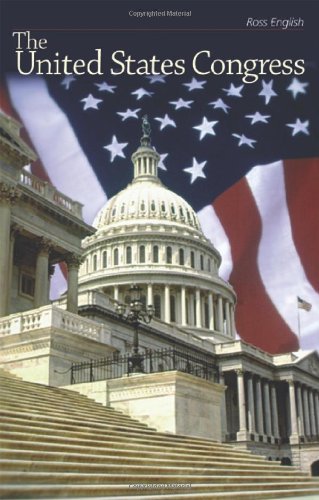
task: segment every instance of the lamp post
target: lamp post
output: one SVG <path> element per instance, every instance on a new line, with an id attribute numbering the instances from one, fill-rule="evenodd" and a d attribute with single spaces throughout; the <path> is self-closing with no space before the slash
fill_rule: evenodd
<path id="1" fill-rule="evenodd" d="M 134 326 L 133 347 L 133 352 L 130 359 L 131 363 L 131 371 L 134 373 L 139 373 L 144 372 L 143 363 L 143 357 L 139 352 L 139 324 L 142 322 L 149 324 L 153 317 L 154 313 L 154 309 L 153 305 L 149 305 L 144 309 L 141 299 L 141 293 L 142 289 L 137 285 L 132 285 L 129 290 L 130 296 L 130 303 L 128 304 L 117 303 L 116 307 L 116 311 L 119 317 L 130 323 Z"/>

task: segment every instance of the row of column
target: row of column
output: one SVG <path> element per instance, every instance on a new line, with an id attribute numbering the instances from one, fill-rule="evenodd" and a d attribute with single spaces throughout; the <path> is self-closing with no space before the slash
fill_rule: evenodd
<path id="1" fill-rule="evenodd" d="M 16 238 L 18 231 L 16 226 L 11 227 L 11 208 L 18 196 L 17 189 L 0 182 L 0 273 L 1 278 L 0 297 L 0 317 L 7 315 L 9 313 L 13 264 L 14 247 Z M 36 308 L 49 303 L 49 298 L 50 269 L 49 260 L 50 252 L 53 248 L 52 243 L 44 238 L 40 238 L 36 243 L 38 252 L 36 257 L 35 274 L 35 283 L 34 306 Z M 78 269 L 81 262 L 79 256 L 71 254 L 66 259 L 68 273 L 67 309 L 71 312 L 77 313 L 78 289 Z"/>
<path id="2" fill-rule="evenodd" d="M 263 437 L 265 441 L 270 438 L 272 442 L 279 438 L 279 431 L 278 412 L 276 387 L 274 383 L 248 372 L 246 376 L 242 370 L 237 370 L 237 385 L 239 413 L 239 429 L 237 436 L 237 440 L 247 440 L 249 434 L 257 434 Z"/>
<path id="3" fill-rule="evenodd" d="M 199 289 L 188 291 L 187 286 L 180 286 L 180 293 L 175 297 L 179 298 L 179 312 L 179 322 L 183 327 L 192 326 L 199 328 L 207 328 L 213 331 L 218 331 L 231 337 L 235 337 L 234 304 L 229 301 L 220 295 L 215 295 L 210 291 L 204 293 Z M 171 323 L 171 303 L 170 299 L 172 292 L 170 285 L 164 285 L 164 306 L 162 315 L 162 319 L 167 323 Z M 153 284 L 147 284 L 147 304 L 154 304 L 153 293 Z M 119 287 L 114 285 L 114 300 L 119 300 Z M 205 304 L 207 304 L 208 312 L 208 325 L 205 325 Z M 174 286 L 174 291 L 176 290 L 176 286 Z"/>
<path id="4" fill-rule="evenodd" d="M 292 380 L 288 380 L 289 392 L 290 419 L 291 429 L 290 441 L 295 442 L 299 440 L 298 435 L 309 439 L 316 436 L 319 436 L 319 392 L 300 383 L 295 382 Z"/>

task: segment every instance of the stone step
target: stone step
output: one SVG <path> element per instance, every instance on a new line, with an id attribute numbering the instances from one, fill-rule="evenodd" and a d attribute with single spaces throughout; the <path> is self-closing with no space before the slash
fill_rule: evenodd
<path id="1" fill-rule="evenodd" d="M 30 410 L 34 413 L 36 412 L 42 414 L 65 417 L 66 415 L 68 419 L 79 418 L 84 419 L 87 421 L 92 421 L 117 425 L 121 423 L 125 426 L 132 428 L 143 429 L 149 429 L 148 425 L 126 418 L 119 418 L 115 415 L 109 415 L 107 409 L 104 413 L 98 412 L 93 412 L 87 409 L 82 409 L 77 406 L 73 406 L 69 408 L 59 406 L 54 403 L 48 404 L 42 404 L 36 401 L 32 404 L 31 409 L 29 402 L 19 400 L 14 402 L 7 400 L 4 401 L 0 396 L 0 404 L 2 409 L 14 410 L 18 410 L 21 414 L 25 409 L 28 413 Z"/>
<path id="2" fill-rule="evenodd" d="M 96 485 L 54 485 L 50 484 L 42 485 L 17 485 L 13 486 L 4 484 L 0 486 L 0 490 L 4 498 L 33 498 L 46 498 L 50 495 L 59 498 L 72 497 L 76 496 L 80 497 L 85 495 L 113 497 L 124 495 L 129 496 L 136 496 L 136 492 L 141 497 L 156 491 L 157 495 L 168 494 L 173 494 L 182 492 L 187 498 L 189 493 L 207 493 L 209 494 L 218 493 L 222 494 L 225 489 L 223 485 L 217 485 L 204 483 L 202 484 L 195 484 L 188 487 L 186 486 L 166 485 L 162 487 L 159 483 L 156 488 L 136 488 L 125 485 L 106 485 L 102 484 Z M 227 493 L 232 492 L 237 495 L 240 492 L 260 492 L 263 494 L 274 491 L 278 492 L 282 492 L 286 489 L 291 491 L 291 486 L 288 482 L 280 484 L 267 482 L 265 483 L 242 483 L 239 485 L 227 485 Z M 319 489 L 300 482 L 299 488 L 292 491 L 300 490 L 308 494 L 315 494 L 319 493 Z M 132 477 L 132 485 L 136 484 Z"/>
<path id="3" fill-rule="evenodd" d="M 85 448 L 83 448 L 77 452 L 66 448 L 61 447 L 61 451 L 52 451 L 54 449 L 43 446 L 43 450 L 36 447 L 32 450 L 20 449 L 24 446 L 22 442 L 17 448 L 9 447 L 2 449 L 1 454 L 2 459 L 38 460 L 60 461 L 62 460 L 66 462 L 70 461 L 102 463 L 108 464 L 135 465 L 143 465 L 162 466 L 160 465 L 188 467 L 191 463 L 193 468 L 217 468 L 221 467 L 238 468 L 238 460 L 227 459 L 221 460 L 212 458 L 194 461 L 185 457 L 177 459 L 168 459 L 163 454 L 161 458 L 146 458 L 143 454 L 139 456 L 125 456 L 121 457 L 110 454 L 104 453 L 92 453 Z M 260 462 L 240 461 L 240 468 L 262 472 L 267 469 L 274 472 L 279 470 L 282 466 L 270 462 L 258 463 Z"/>
<path id="4" fill-rule="evenodd" d="M 46 416 L 20 415 L 12 411 L 5 411 L 0 410 L 0 418 L 2 413 L 1 425 L 25 425 L 26 417 L 28 421 L 28 428 L 42 428 L 53 431 L 68 432 L 73 432 L 81 434 L 85 432 L 98 436 L 102 436 L 117 437 L 115 439 L 127 441 L 127 439 L 140 443 L 149 443 L 151 439 L 154 444 L 157 443 L 164 444 L 168 446 L 173 446 L 181 444 L 203 449 L 211 449 L 212 446 L 224 449 L 223 444 L 212 441 L 201 439 L 194 437 L 165 433 L 161 433 L 151 430 L 147 433 L 131 433 L 123 428 L 120 433 L 110 427 L 106 427 L 102 425 L 87 425 L 87 423 L 79 422 L 75 423 L 71 422 L 66 422 L 65 419 L 56 419 Z M 228 445 L 224 450 L 235 450 L 233 446 Z M 242 449 L 241 452 L 250 455 L 250 453 Z"/>
<path id="5" fill-rule="evenodd" d="M 154 451 L 143 449 L 139 450 L 130 450 L 124 447 L 114 450 L 113 448 L 92 446 L 64 442 L 60 443 L 51 443 L 47 441 L 35 441 L 7 439 L 3 438 L 1 441 L 2 448 L 17 450 L 39 451 L 67 453 L 77 453 L 86 454 L 88 449 L 91 455 L 108 456 L 112 456 L 115 450 L 117 460 L 119 460 L 123 457 L 130 460 L 133 459 L 144 460 L 173 460 L 180 459 L 196 463 L 201 462 L 204 460 L 208 462 L 213 459 L 215 462 L 230 463 L 238 463 L 238 455 L 234 456 L 230 454 L 220 455 L 213 453 L 205 455 L 201 453 L 196 454 L 192 453 L 188 453 L 182 454 L 173 450 L 169 451 Z M 260 466 L 261 462 L 252 455 L 241 457 L 241 463 L 247 465 L 256 463 Z M 266 464 L 262 463 L 263 467 L 274 467 L 271 462 L 266 462 Z"/>
<path id="6" fill-rule="evenodd" d="M 137 484 L 180 483 L 187 481 L 192 484 L 197 483 L 232 484 L 261 482 L 265 483 L 265 478 L 254 475 L 224 475 L 214 475 L 210 476 L 200 475 L 186 475 L 188 476 L 167 474 L 164 480 L 162 475 L 138 475 L 134 474 L 134 478 L 129 474 L 122 474 L 118 475 L 103 473 L 89 473 L 45 472 L 18 472 L 2 471 L 0 475 L 1 482 L 11 484 L 27 483 L 36 484 L 48 483 L 49 484 L 92 484 L 96 483 L 109 484 L 132 484 L 132 479 Z M 289 478 L 289 484 L 297 482 L 309 483 L 314 487 L 319 487 L 319 480 L 316 481 L 309 477 L 300 475 Z M 271 482 L 275 479 L 279 483 L 287 483 L 287 475 L 266 478 Z"/>
<path id="7" fill-rule="evenodd" d="M 160 446 L 149 443 L 143 445 L 136 443 L 112 441 L 107 437 L 100 439 L 87 438 L 79 433 L 78 437 L 71 437 L 63 435 L 57 436 L 56 434 L 49 436 L 44 429 L 43 434 L 39 433 L 29 432 L 27 435 L 23 429 L 19 432 L 13 431 L 5 429 L 3 425 L 0 431 L 0 440 L 6 440 L 10 439 L 14 442 L 39 442 L 49 444 L 87 446 L 95 448 L 102 448 L 109 451 L 115 451 L 120 454 L 128 452 L 131 453 L 151 453 L 165 453 L 165 456 L 176 454 L 189 455 L 193 458 L 205 456 L 212 457 L 233 457 L 238 460 L 242 458 L 252 458 L 252 455 L 247 453 L 243 454 L 240 450 L 230 450 L 226 452 L 219 449 L 215 450 L 200 449 L 184 447 L 176 447 L 171 449 L 164 445 Z M 254 460 L 261 460 L 262 458 L 257 456 L 253 456 Z"/>
<path id="8" fill-rule="evenodd" d="M 183 466 L 169 465 L 168 467 L 165 463 L 162 465 L 131 465 L 127 464 L 124 468 L 121 464 L 106 463 L 96 463 L 65 460 L 63 456 L 61 461 L 57 460 L 51 461 L 46 456 L 46 460 L 33 458 L 29 459 L 22 454 L 22 459 L 9 457 L 8 459 L 0 459 L 1 470 L 9 471 L 38 472 L 83 473 L 87 472 L 92 473 L 105 474 L 106 471 L 117 476 L 128 473 L 132 475 L 154 475 L 159 474 L 165 477 L 172 474 L 177 475 L 198 475 L 209 476 L 222 475 L 227 476 L 236 475 L 247 476 L 260 474 L 261 470 L 252 466 L 248 468 L 242 467 L 238 464 L 230 468 L 226 465 L 220 465 L 220 467 L 204 468 L 198 468 Z M 288 478 L 305 478 L 304 474 L 292 467 L 287 467 L 281 466 L 276 470 L 262 469 L 262 476 L 275 478 L 278 474 L 280 476 L 284 474 Z"/>

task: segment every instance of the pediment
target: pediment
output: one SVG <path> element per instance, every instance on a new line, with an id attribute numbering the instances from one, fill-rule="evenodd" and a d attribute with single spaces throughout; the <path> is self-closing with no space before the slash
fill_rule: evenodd
<path id="1" fill-rule="evenodd" d="M 303 370 L 311 374 L 319 377 L 319 357 L 318 353 L 315 351 L 310 353 L 305 357 L 296 362 L 296 365 L 302 369 Z"/>

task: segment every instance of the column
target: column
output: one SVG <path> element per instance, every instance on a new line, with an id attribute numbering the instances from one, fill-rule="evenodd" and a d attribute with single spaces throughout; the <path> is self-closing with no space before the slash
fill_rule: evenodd
<path id="1" fill-rule="evenodd" d="M 230 304 L 230 309 L 231 327 L 231 334 L 232 338 L 235 338 L 236 331 L 235 320 L 234 305 L 232 304 Z"/>
<path id="2" fill-rule="evenodd" d="M 309 390 L 309 394 L 310 410 L 310 419 L 311 435 L 314 436 L 316 435 L 316 426 L 315 415 L 314 402 L 314 398 L 313 391 L 311 390 Z"/>
<path id="3" fill-rule="evenodd" d="M 113 299 L 116 301 L 120 300 L 119 299 L 119 289 L 118 285 L 116 285 L 114 286 L 113 295 Z"/>
<path id="4" fill-rule="evenodd" d="M 199 288 L 198 290 L 197 288 L 195 293 L 196 301 L 196 326 L 197 328 L 201 328 L 202 324 L 201 319 L 201 296 Z"/>
<path id="5" fill-rule="evenodd" d="M 304 436 L 305 432 L 304 424 L 303 409 L 302 397 L 300 384 L 298 384 L 296 388 L 297 400 L 297 410 L 298 418 L 297 416 L 298 422 L 298 426 L 299 434 L 300 436 Z"/>
<path id="6" fill-rule="evenodd" d="M 315 406 L 315 411 L 317 426 L 317 436 L 319 436 L 319 396 L 317 391 L 315 394 L 314 400 Z"/>
<path id="7" fill-rule="evenodd" d="M 299 439 L 298 438 L 297 414 L 296 411 L 295 390 L 294 381 L 292 380 L 288 380 L 289 390 L 289 394 L 290 414 L 291 428 L 290 443 L 298 443 Z"/>
<path id="8" fill-rule="evenodd" d="M 258 378 L 256 384 L 256 400 L 257 420 L 257 426 L 258 432 L 260 435 L 264 435 L 264 431 L 263 410 L 263 404 L 262 393 L 261 382 L 260 378 Z"/>
<path id="9" fill-rule="evenodd" d="M 226 299 L 225 304 L 225 308 L 226 326 L 226 334 L 230 336 L 231 334 L 231 329 L 230 316 L 230 312 L 229 303 Z"/>
<path id="10" fill-rule="evenodd" d="M 272 383 L 271 386 L 271 409 L 272 413 L 273 433 L 274 437 L 278 439 L 279 437 L 279 430 L 278 415 L 277 394 L 276 387 L 274 383 Z"/>
<path id="11" fill-rule="evenodd" d="M 223 300 L 221 295 L 218 295 L 217 302 L 217 329 L 219 332 L 223 332 Z"/>
<path id="12" fill-rule="evenodd" d="M 51 246 L 50 241 L 42 237 L 38 244 L 38 252 L 36 261 L 35 282 L 35 286 L 34 307 L 37 308 L 47 304 L 48 303 L 49 287 L 49 254 Z"/>
<path id="13" fill-rule="evenodd" d="M 246 417 L 245 389 L 244 384 L 244 372 L 241 370 L 236 370 L 237 376 L 238 403 L 239 413 L 239 430 L 237 433 L 237 440 L 247 440 L 248 438 L 247 434 Z"/>
<path id="14" fill-rule="evenodd" d="M 153 305 L 153 288 L 151 283 L 149 283 L 147 287 L 147 306 L 149 305 Z"/>
<path id="15" fill-rule="evenodd" d="M 271 419 L 270 396 L 269 391 L 269 384 L 267 380 L 264 383 L 264 388 L 263 386 L 264 392 L 264 402 L 265 422 L 265 430 L 266 436 L 271 437 L 272 434 Z"/>
<path id="16" fill-rule="evenodd" d="M 308 391 L 306 387 L 303 387 L 302 390 L 303 396 L 304 416 L 305 432 L 305 436 L 309 437 L 311 433 L 310 428 L 310 423 L 309 408 Z"/>
<path id="17" fill-rule="evenodd" d="M 247 384 L 248 408 L 248 426 L 249 432 L 254 433 L 255 433 L 255 410 L 254 397 L 253 378 L 251 374 L 248 375 Z"/>
<path id="18" fill-rule="evenodd" d="M 9 252 L 8 273 L 8 283 L 7 304 L 7 314 L 11 314 L 10 306 L 11 308 L 11 297 L 12 277 L 13 269 L 14 253 L 14 249 L 15 245 L 16 237 L 19 232 L 19 228 L 15 225 L 11 227 L 10 236 L 10 248 Z"/>
<path id="19" fill-rule="evenodd" d="M 214 319 L 214 315 L 213 300 L 213 296 L 212 292 L 209 292 L 208 295 L 208 305 L 209 323 L 209 328 L 210 330 L 214 330 L 215 326 Z"/>
<path id="20" fill-rule="evenodd" d="M 181 324 L 182 326 L 186 326 L 187 325 L 186 316 L 186 290 L 185 286 L 182 286 L 181 289 Z"/>
<path id="21" fill-rule="evenodd" d="M 16 189 L 4 183 L 0 183 L 0 261 L 0 274 L 1 278 L 0 297 L 0 317 L 5 316 L 8 312 L 7 306 L 8 302 L 8 296 L 10 292 L 9 287 L 9 271 L 10 249 L 10 232 L 11 210 L 11 204 L 15 201 L 17 194 Z"/>
<path id="22" fill-rule="evenodd" d="M 222 441 L 225 441 L 226 435 L 228 434 L 227 423 L 226 401 L 226 393 L 224 390 L 221 400 L 221 419 L 222 437 Z M 223 386 L 225 386 L 224 372 L 220 371 L 219 376 L 219 383 Z"/>
<path id="23" fill-rule="evenodd" d="M 81 263 L 81 257 L 76 255 L 71 255 L 67 261 L 68 272 L 68 276 L 67 303 L 67 310 L 72 313 L 77 314 L 78 310 L 78 270 Z"/>
<path id="24" fill-rule="evenodd" d="M 165 285 L 164 294 L 164 319 L 166 323 L 170 323 L 170 289 L 168 285 Z"/>

